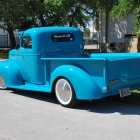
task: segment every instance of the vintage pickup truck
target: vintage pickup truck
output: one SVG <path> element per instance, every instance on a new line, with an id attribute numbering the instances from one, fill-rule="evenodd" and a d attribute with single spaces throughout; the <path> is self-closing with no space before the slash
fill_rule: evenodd
<path id="1" fill-rule="evenodd" d="M 77 104 L 78 104 L 80 100 L 92 100 L 101 98 L 113 95 L 118 94 L 122 97 L 126 96 L 131 94 L 131 90 L 140 88 L 140 57 L 138 53 L 96 53 L 84 55 L 84 47 L 82 35 L 80 30 L 76 28 L 70 27 L 41 27 L 37 28 L 32 28 L 22 32 L 20 32 L 20 45 L 18 48 L 14 49 L 9 52 L 9 60 L 0 61 L 0 89 L 11 88 L 16 89 L 36 91 L 44 92 L 49 93 L 55 93 L 57 99 L 62 106 L 67 107 L 72 107 Z"/>

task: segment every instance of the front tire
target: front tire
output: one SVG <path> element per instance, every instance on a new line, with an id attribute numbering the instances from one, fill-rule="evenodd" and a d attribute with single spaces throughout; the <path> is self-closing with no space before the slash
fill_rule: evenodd
<path id="1" fill-rule="evenodd" d="M 72 85 L 67 79 L 63 78 L 59 79 L 58 79 L 55 85 L 55 91 L 56 97 L 60 104 L 65 107 L 72 107 L 78 104 L 79 102 L 76 97 L 74 89 Z"/>
<path id="2" fill-rule="evenodd" d="M 2 90 L 7 88 L 5 85 L 4 80 L 1 74 L 0 76 L 0 89 Z"/>

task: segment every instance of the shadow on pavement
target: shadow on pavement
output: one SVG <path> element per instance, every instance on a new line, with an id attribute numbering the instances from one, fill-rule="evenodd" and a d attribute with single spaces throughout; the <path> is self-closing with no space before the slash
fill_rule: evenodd
<path id="1" fill-rule="evenodd" d="M 20 90 L 14 89 L 10 89 L 12 94 L 16 94 L 27 97 L 39 100 L 47 102 L 56 103 L 54 104 L 59 104 L 57 101 L 57 100 L 54 94 L 47 93 L 41 92 L 32 91 Z"/>
<path id="2" fill-rule="evenodd" d="M 118 112 L 119 113 L 123 115 L 140 115 L 140 106 L 137 106 L 125 104 L 112 101 L 108 100 L 108 98 L 104 98 L 104 99 L 93 100 L 92 102 L 86 101 L 81 101 L 80 104 L 73 108 L 73 109 L 82 110 L 86 110 L 88 112 L 101 113 L 105 114 Z M 54 94 L 43 93 L 41 92 L 28 91 L 11 89 L 11 93 L 31 98 L 38 100 L 39 100 L 56 104 L 59 104 Z"/>
<path id="3" fill-rule="evenodd" d="M 118 112 L 119 113 L 122 115 L 140 115 L 140 106 L 136 106 L 122 103 L 117 102 L 108 100 L 108 98 L 104 98 L 104 99 L 95 100 L 91 102 L 83 101 L 83 103 L 82 101 L 80 105 L 76 107 L 76 109 L 83 110 L 85 110 L 89 112 L 100 113 L 106 114 Z"/>

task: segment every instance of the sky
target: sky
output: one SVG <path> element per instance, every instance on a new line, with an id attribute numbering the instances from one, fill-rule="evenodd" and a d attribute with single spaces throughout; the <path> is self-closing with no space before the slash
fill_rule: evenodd
<path id="1" fill-rule="evenodd" d="M 90 32 L 95 32 L 95 29 L 93 29 L 93 21 L 90 21 L 88 26 L 86 27 L 90 29 Z"/>

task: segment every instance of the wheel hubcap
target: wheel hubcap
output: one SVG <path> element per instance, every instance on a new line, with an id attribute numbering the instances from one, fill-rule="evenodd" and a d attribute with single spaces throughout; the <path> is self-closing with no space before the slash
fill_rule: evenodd
<path id="1" fill-rule="evenodd" d="M 56 84 L 55 90 L 56 94 L 57 97 L 60 102 L 65 105 L 69 103 L 71 101 L 72 95 L 72 90 L 70 85 L 67 80 L 63 79 L 60 79 Z"/>

